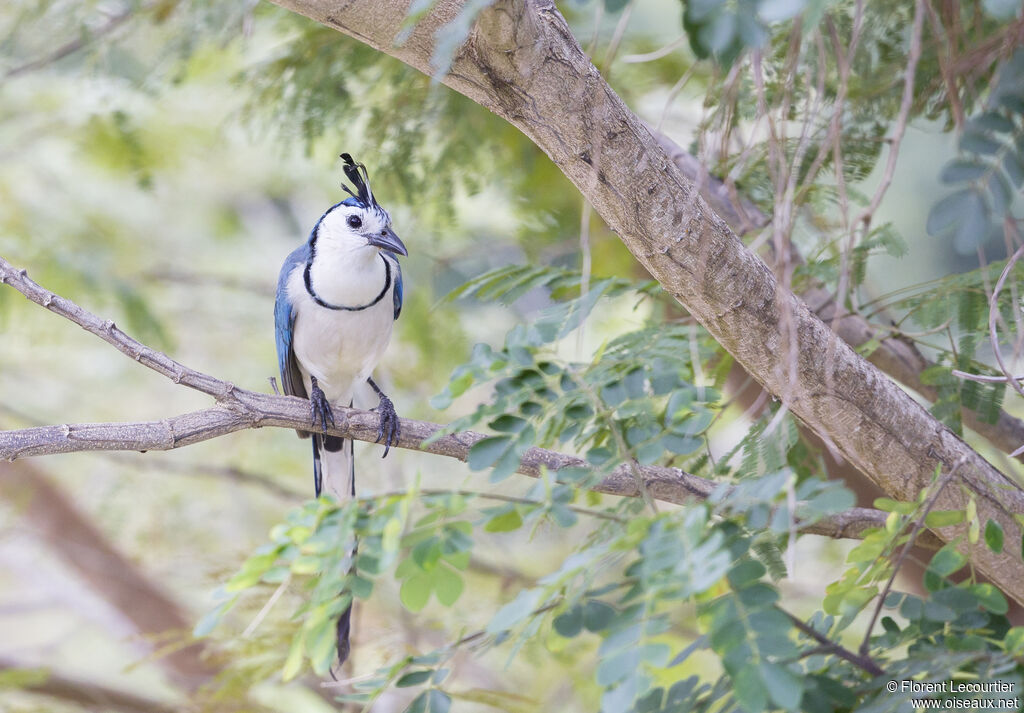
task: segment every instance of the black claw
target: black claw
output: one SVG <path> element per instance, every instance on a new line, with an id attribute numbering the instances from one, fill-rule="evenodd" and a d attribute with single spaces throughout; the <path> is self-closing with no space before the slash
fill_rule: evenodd
<path id="1" fill-rule="evenodd" d="M 400 421 L 393 404 L 388 397 L 381 393 L 378 409 L 380 418 L 377 437 L 375 442 L 380 443 L 384 438 L 385 448 L 382 458 L 387 456 L 393 443 L 398 439 L 400 432 Z"/>
<path id="2" fill-rule="evenodd" d="M 328 423 L 332 427 L 336 426 L 331 406 L 324 393 L 319 387 L 315 376 L 311 376 L 311 391 L 310 395 L 311 409 L 311 422 L 314 427 L 318 425 L 318 420 L 324 434 L 328 432 Z"/>

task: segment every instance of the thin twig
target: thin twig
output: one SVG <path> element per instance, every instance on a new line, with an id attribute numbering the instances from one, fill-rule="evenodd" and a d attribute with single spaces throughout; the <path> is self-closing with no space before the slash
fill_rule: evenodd
<path id="1" fill-rule="evenodd" d="M 1009 381 L 1024 381 L 1024 375 L 1018 376 L 995 376 L 974 374 L 955 369 L 950 372 L 954 376 L 963 379 L 983 383 L 1005 383 Z"/>
<path id="2" fill-rule="evenodd" d="M 658 49 L 648 53 L 627 55 L 622 57 L 620 61 L 624 63 L 644 63 L 653 61 L 667 56 L 677 49 L 685 44 L 687 40 L 687 35 L 683 34 L 671 42 Z"/>
<path id="3" fill-rule="evenodd" d="M 788 612 L 784 612 L 797 629 L 814 639 L 824 648 L 845 660 L 855 665 L 875 677 L 887 675 L 885 671 L 874 660 L 867 656 L 857 654 L 835 642 L 798 618 Z"/>
<path id="4" fill-rule="evenodd" d="M 894 565 L 890 576 L 879 596 L 865 632 L 864 638 L 859 648 L 861 654 L 866 655 L 869 649 L 871 634 L 898 573 L 924 527 L 925 520 L 937 501 L 942 491 L 962 465 L 963 460 L 948 471 L 938 482 L 933 492 L 929 497 L 920 515 L 916 521 L 908 539 Z"/>
<path id="5" fill-rule="evenodd" d="M 96 40 L 115 30 L 135 13 L 136 8 L 132 6 L 122 12 L 113 16 L 103 25 L 88 33 L 84 33 L 74 40 L 69 41 L 46 56 L 23 64 L 8 70 L 4 75 L 4 79 L 10 79 L 23 74 L 43 68 L 77 52 Z"/>
<path id="6" fill-rule="evenodd" d="M 989 328 L 990 342 L 995 360 L 1006 379 L 1020 395 L 1024 397 L 1024 388 L 1013 376 L 1004 361 L 1000 347 L 997 326 L 997 320 L 999 316 L 999 309 L 998 298 L 1009 275 L 1018 261 L 1024 254 L 1024 245 L 1022 245 L 1007 262 L 996 284 L 989 302 Z"/>

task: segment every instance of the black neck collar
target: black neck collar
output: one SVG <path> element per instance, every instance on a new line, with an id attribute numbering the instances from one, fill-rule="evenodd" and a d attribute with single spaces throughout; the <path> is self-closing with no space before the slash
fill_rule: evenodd
<path id="1" fill-rule="evenodd" d="M 304 272 L 304 280 L 305 288 L 316 304 L 327 309 L 349 311 L 361 311 L 373 306 L 380 302 L 385 296 L 390 288 L 392 283 L 392 279 L 389 261 L 382 254 L 378 253 L 380 257 L 384 262 L 386 279 L 382 290 L 371 302 L 361 305 L 354 306 L 338 305 L 332 304 L 327 302 L 320 297 L 313 288 L 311 276 L 312 259 L 306 262 Z"/>

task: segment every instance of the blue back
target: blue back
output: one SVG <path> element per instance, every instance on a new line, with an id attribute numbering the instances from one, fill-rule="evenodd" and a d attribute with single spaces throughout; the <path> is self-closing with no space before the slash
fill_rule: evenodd
<path id="1" fill-rule="evenodd" d="M 293 329 L 295 314 L 287 293 L 287 283 L 291 274 L 297 267 L 306 263 L 310 254 L 310 247 L 307 242 L 288 255 L 280 272 L 277 288 L 275 306 L 275 337 L 283 394 L 307 398 L 305 387 L 292 349 Z"/>

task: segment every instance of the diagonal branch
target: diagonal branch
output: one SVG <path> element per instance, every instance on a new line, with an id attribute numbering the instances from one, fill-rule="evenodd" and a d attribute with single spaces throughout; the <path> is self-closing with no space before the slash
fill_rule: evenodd
<path id="1" fill-rule="evenodd" d="M 27 270 L 15 268 L 0 256 L 0 285 L 8 284 L 30 300 L 71 321 L 107 342 L 129 357 L 178 383 L 212 396 L 219 402 L 230 401 L 234 386 L 227 382 L 219 380 L 188 368 L 162 353 L 142 344 L 122 331 L 110 320 L 103 320 L 71 301 L 43 288 L 39 284 L 27 277 Z"/>
<path id="2" fill-rule="evenodd" d="M 939 399 L 936 386 L 923 383 L 921 374 L 936 364 L 924 356 L 910 340 L 881 330 L 862 316 L 841 308 L 832 292 L 817 280 L 808 280 L 799 293 L 804 302 L 850 346 L 857 349 L 874 341 L 878 346 L 866 358 L 879 369 L 933 403 Z M 652 130 L 652 134 L 683 174 L 695 183 L 705 201 L 740 236 L 751 229 L 765 227 L 771 220 L 754 203 L 741 197 L 734 199 L 725 183 L 709 173 L 697 158 L 685 151 L 665 134 Z M 962 410 L 963 424 L 1006 453 L 1013 454 L 1024 444 L 1024 421 L 1001 409 L 995 421 L 965 406 Z M 1024 453 L 1015 456 L 1024 462 Z"/>
<path id="3" fill-rule="evenodd" d="M 124 423 L 66 424 L 0 431 L 0 459 L 11 461 L 23 457 L 87 451 L 138 451 L 171 450 L 246 429 L 265 427 L 279 427 L 302 430 L 310 430 L 309 402 L 295 397 L 264 394 L 243 389 L 187 367 L 129 337 L 119 329 L 71 301 L 45 289 L 0 257 L 0 283 L 6 283 L 33 301 L 69 319 L 150 368 L 182 384 L 214 396 L 220 402 L 211 408 L 150 422 Z M 706 499 L 720 484 L 675 468 L 623 464 L 590 488 L 599 493 L 638 498 L 645 492 L 655 499 L 677 504 Z M 439 424 L 402 418 L 400 435 L 393 447 L 415 450 L 466 461 L 472 446 L 487 435 L 470 431 L 440 435 L 445 428 Z M 886 512 L 865 508 L 854 508 L 802 527 L 803 532 L 836 538 L 861 537 L 870 528 L 884 527 Z M 568 468 L 591 468 L 582 458 L 534 446 L 523 455 L 517 472 L 536 478 Z M 330 434 L 367 442 L 376 442 L 379 419 L 377 413 L 335 406 L 335 426 L 329 429 Z"/>

